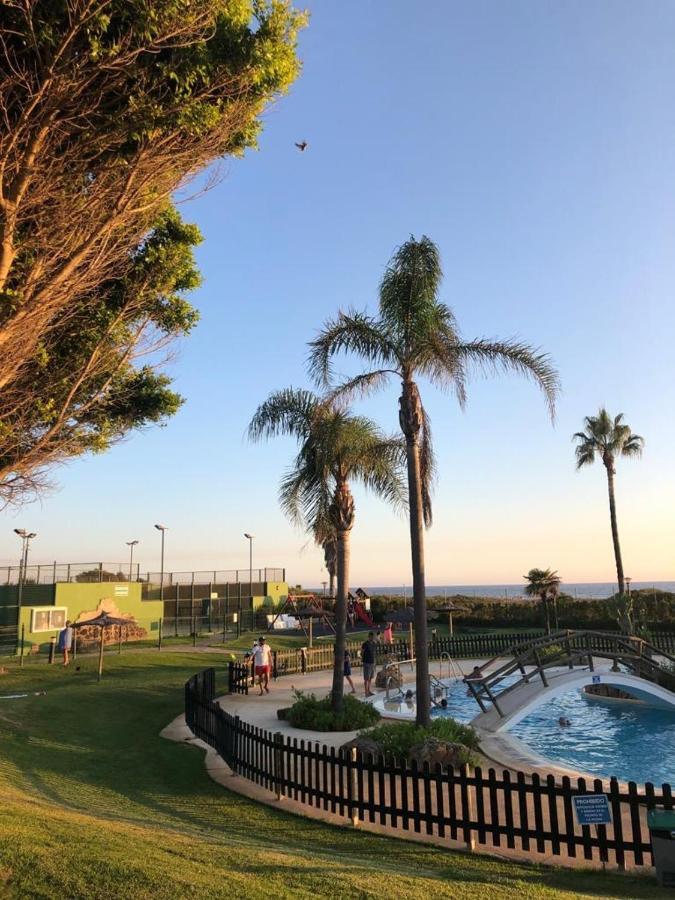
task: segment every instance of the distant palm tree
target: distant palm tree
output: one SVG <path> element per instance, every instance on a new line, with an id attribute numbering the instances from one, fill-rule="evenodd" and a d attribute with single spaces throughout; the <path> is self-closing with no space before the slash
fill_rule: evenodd
<path id="1" fill-rule="evenodd" d="M 429 419 L 421 401 L 417 380 L 422 377 L 441 389 L 453 388 L 461 406 L 465 401 L 465 384 L 470 367 L 493 371 L 513 371 L 534 379 L 543 390 L 552 415 L 558 387 L 558 376 L 547 356 L 518 341 L 462 340 L 451 310 L 437 299 L 442 276 L 438 248 L 428 237 L 411 238 L 395 252 L 384 274 L 379 290 L 379 316 L 375 318 L 358 312 L 340 313 L 336 320 L 328 322 L 318 337 L 311 343 L 310 370 L 319 384 L 326 386 L 333 384 L 333 357 L 340 352 L 355 353 L 366 362 L 368 370 L 335 389 L 335 396 L 364 395 L 383 386 L 391 376 L 400 380 L 399 421 L 406 444 L 415 629 L 417 724 L 429 725 L 431 704 L 428 674 L 428 654 L 423 527 L 431 525 L 432 515 L 430 492 L 433 470 L 433 455 Z"/>
<path id="2" fill-rule="evenodd" d="M 597 456 L 601 459 L 607 474 L 611 528 L 617 575 L 619 594 L 623 596 L 625 589 L 625 580 L 619 538 L 616 512 L 614 479 L 616 474 L 615 461 L 617 457 L 640 457 L 644 446 L 644 438 L 632 432 L 630 426 L 624 423 L 622 413 L 612 418 L 605 408 L 601 408 L 597 416 L 584 417 L 585 430 L 577 433 L 572 438 L 578 442 L 575 449 L 577 469 L 592 464 Z"/>
<path id="3" fill-rule="evenodd" d="M 558 628 L 557 613 L 557 607 L 556 603 L 560 590 L 561 579 L 556 571 L 533 568 L 523 577 L 528 582 L 525 587 L 525 593 L 529 596 L 537 596 L 541 600 L 547 634 L 551 634 L 551 625 L 550 606 L 553 606 L 555 627 Z"/>
<path id="4" fill-rule="evenodd" d="M 337 592 L 335 608 L 336 641 L 332 693 L 332 707 L 337 713 L 343 706 L 343 669 L 346 640 L 346 620 L 350 557 L 350 537 L 355 519 L 355 507 L 350 485 L 355 480 L 396 506 L 405 504 L 405 487 L 401 474 L 404 452 L 401 439 L 385 436 L 370 419 L 350 414 L 341 403 L 320 397 L 309 391 L 290 388 L 272 394 L 257 410 L 248 428 L 249 438 L 254 441 L 280 435 L 295 436 L 300 446 L 293 464 L 281 481 L 280 500 L 282 508 L 291 520 L 305 527 L 322 546 L 334 536 L 337 549 Z"/>

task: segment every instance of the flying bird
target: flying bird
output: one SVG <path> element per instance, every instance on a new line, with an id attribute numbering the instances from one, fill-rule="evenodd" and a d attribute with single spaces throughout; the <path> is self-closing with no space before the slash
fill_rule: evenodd
<path id="1" fill-rule="evenodd" d="M 299 151 L 304 152 L 308 145 L 307 141 L 304 140 L 300 142 L 295 142 L 295 146 Z"/>

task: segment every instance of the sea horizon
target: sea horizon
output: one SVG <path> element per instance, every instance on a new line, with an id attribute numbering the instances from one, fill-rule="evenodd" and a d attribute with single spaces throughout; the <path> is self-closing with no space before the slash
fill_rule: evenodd
<path id="1" fill-rule="evenodd" d="M 511 599 L 521 598 L 525 596 L 523 583 L 517 584 L 463 585 L 454 584 L 438 585 L 427 585 L 426 590 L 427 596 L 457 595 Z M 606 599 L 617 592 L 616 582 L 586 582 L 570 583 L 562 582 L 560 591 L 580 599 Z M 365 584 L 352 584 L 351 591 L 361 587 L 370 595 L 412 596 L 412 588 L 411 584 L 403 585 L 374 586 Z M 675 581 L 631 581 L 631 590 L 654 589 L 675 592 Z M 305 589 L 320 594 L 324 593 L 322 587 L 314 587 Z"/>

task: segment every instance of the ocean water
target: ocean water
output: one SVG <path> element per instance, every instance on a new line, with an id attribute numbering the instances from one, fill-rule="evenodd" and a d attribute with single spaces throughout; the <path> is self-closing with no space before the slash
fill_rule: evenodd
<path id="1" fill-rule="evenodd" d="M 483 596 L 507 599 L 514 599 L 524 596 L 524 584 L 496 585 L 427 585 L 426 592 L 428 597 L 459 594 L 479 597 Z M 600 582 L 598 583 L 563 583 L 560 590 L 577 598 L 605 599 L 613 595 L 617 589 L 616 582 Z M 412 596 L 412 585 L 362 586 L 370 594 L 381 594 L 395 596 Z M 655 589 L 675 592 L 675 581 L 655 582 L 634 581 L 630 584 L 632 589 Z"/>

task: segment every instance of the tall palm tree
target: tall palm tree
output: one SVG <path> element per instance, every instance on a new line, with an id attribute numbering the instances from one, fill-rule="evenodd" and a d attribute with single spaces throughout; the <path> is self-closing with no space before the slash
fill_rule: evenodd
<path id="1" fill-rule="evenodd" d="M 551 624 L 550 607 L 552 604 L 556 631 L 558 626 L 556 603 L 560 590 L 561 579 L 557 572 L 548 568 L 544 570 L 534 568 L 522 577 L 526 580 L 525 593 L 529 596 L 537 596 L 541 600 L 547 634 L 551 634 Z"/>
<path id="2" fill-rule="evenodd" d="M 400 379 L 399 422 L 406 446 L 417 665 L 417 723 L 428 726 L 430 719 L 430 698 L 425 584 L 423 527 L 430 526 L 432 518 L 430 491 L 433 469 L 433 455 L 429 419 L 422 403 L 417 382 L 422 377 L 441 389 L 453 389 L 460 403 L 464 405 L 466 378 L 472 368 L 495 371 L 514 371 L 534 379 L 543 390 L 552 415 L 558 387 L 558 377 L 547 356 L 518 341 L 462 340 L 452 311 L 437 298 L 442 275 L 438 248 L 428 237 L 412 238 L 395 251 L 379 286 L 379 317 L 351 311 L 327 323 L 311 345 L 310 369 L 318 383 L 327 386 L 333 384 L 333 357 L 340 352 L 355 353 L 366 362 L 368 370 L 334 389 L 337 396 L 365 395 L 379 388 L 392 377 Z"/>
<path id="3" fill-rule="evenodd" d="M 604 407 L 599 410 L 598 416 L 587 416 L 584 420 L 584 431 L 576 433 L 572 438 L 578 442 L 575 449 L 577 470 L 593 463 L 597 457 L 601 459 L 607 474 L 611 528 L 617 575 L 619 594 L 623 596 L 625 589 L 625 582 L 618 530 L 616 511 L 614 478 L 616 474 L 615 462 L 617 457 L 640 457 L 644 446 L 644 438 L 632 432 L 630 426 L 623 421 L 624 417 L 623 412 L 612 418 Z"/>
<path id="4" fill-rule="evenodd" d="M 337 591 L 335 609 L 336 642 L 331 706 L 337 713 L 343 706 L 343 666 L 346 638 L 346 619 L 350 561 L 350 537 L 355 519 L 355 507 L 350 485 L 355 480 L 397 506 L 405 504 L 405 486 L 400 473 L 405 451 L 399 438 L 386 437 L 370 419 L 348 413 L 342 402 L 318 397 L 310 391 L 290 388 L 272 394 L 257 410 L 249 426 L 248 433 L 251 441 L 285 434 L 296 438 L 299 448 L 293 464 L 281 481 L 280 500 L 282 508 L 292 521 L 305 527 L 322 544 L 334 537 L 337 549 Z"/>

